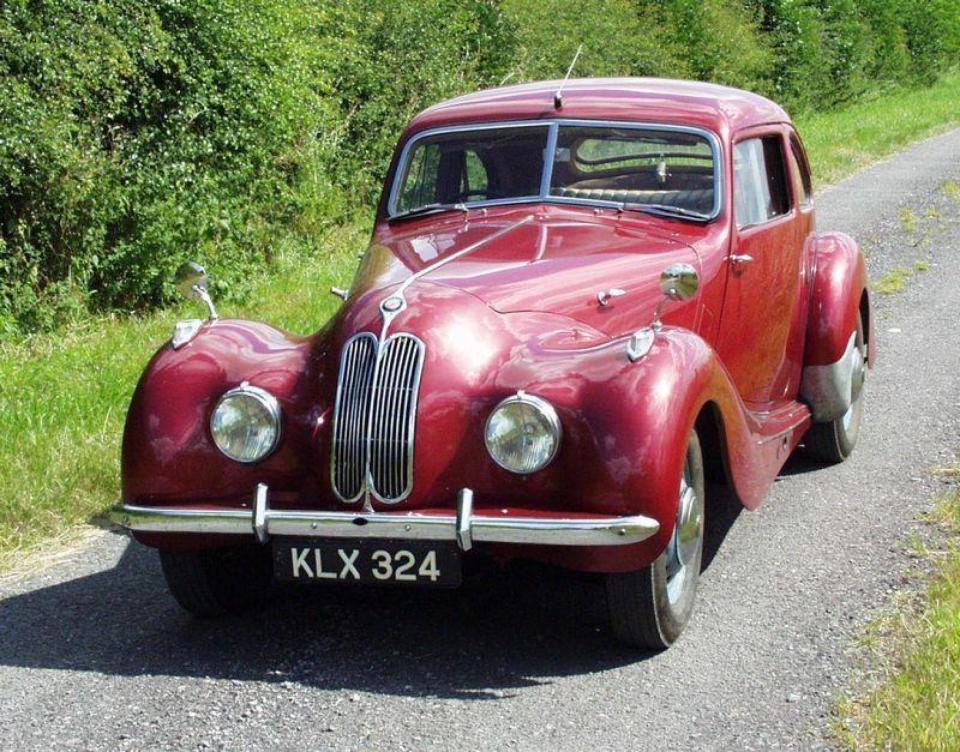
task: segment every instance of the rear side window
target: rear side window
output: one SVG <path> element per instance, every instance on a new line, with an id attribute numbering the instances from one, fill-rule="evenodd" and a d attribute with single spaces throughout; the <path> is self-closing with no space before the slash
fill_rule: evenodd
<path id="1" fill-rule="evenodd" d="M 741 228 L 763 223 L 787 213 L 790 207 L 782 142 L 779 135 L 745 140 L 735 145 L 734 153 L 734 188 L 737 225 Z"/>
<path id="2" fill-rule="evenodd" d="M 792 162 L 798 173 L 802 194 L 800 197 L 802 204 L 806 205 L 810 203 L 812 199 L 812 182 L 808 164 L 804 153 L 795 137 L 791 137 L 790 142 L 793 159 Z"/>

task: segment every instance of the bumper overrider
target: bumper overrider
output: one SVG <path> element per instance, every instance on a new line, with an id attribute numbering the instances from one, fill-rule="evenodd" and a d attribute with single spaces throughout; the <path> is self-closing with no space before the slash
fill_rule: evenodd
<path id="1" fill-rule="evenodd" d="M 572 518 L 556 517 L 512 516 L 509 509 L 499 516 L 473 513 L 473 491 L 464 488 L 459 492 L 456 512 L 445 513 L 391 512 L 345 512 L 278 510 L 269 508 L 267 485 L 259 484 L 255 492 L 252 509 L 221 509 L 197 506 L 153 507 L 124 504 L 113 508 L 110 519 L 121 527 L 134 531 L 154 533 L 183 533 L 239 535 L 253 535 L 263 544 L 273 535 L 325 539 L 381 539 L 455 541 L 461 550 L 470 551 L 474 542 L 556 546 L 619 546 L 639 543 L 656 534 L 660 526 L 656 520 L 642 515 L 622 517 L 587 515 Z"/>

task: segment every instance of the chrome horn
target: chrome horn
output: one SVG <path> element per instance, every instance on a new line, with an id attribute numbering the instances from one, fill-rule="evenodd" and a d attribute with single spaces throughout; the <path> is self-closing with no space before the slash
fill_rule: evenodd
<path id="1" fill-rule="evenodd" d="M 181 265 L 176 272 L 174 281 L 180 293 L 187 298 L 196 298 L 205 303 L 208 309 L 210 320 L 215 320 L 219 318 L 211 297 L 207 289 L 208 278 L 204 267 L 196 262 L 188 261 Z"/>

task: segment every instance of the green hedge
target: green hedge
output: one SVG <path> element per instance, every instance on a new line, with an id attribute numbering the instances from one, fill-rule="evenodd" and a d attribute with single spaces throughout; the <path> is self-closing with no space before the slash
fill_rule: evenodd
<path id="1" fill-rule="evenodd" d="M 0 338 L 55 325 L 87 310 L 139 310 L 170 300 L 170 274 L 183 258 L 198 257 L 214 268 L 218 296 L 240 296 L 248 278 L 279 257 L 321 254 L 323 229 L 369 210 L 398 133 L 412 114 L 438 99 L 501 82 L 560 77 L 580 43 L 584 44 L 578 75 L 658 75 L 719 81 L 766 93 L 795 111 L 833 107 L 893 83 L 929 83 L 960 54 L 960 0 L 595 0 L 588 5 L 569 0 L 193 0 L 6 0 L 0 7 Z"/>

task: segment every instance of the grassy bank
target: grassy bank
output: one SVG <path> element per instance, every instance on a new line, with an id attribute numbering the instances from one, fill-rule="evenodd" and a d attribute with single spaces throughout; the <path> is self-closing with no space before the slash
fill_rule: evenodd
<path id="1" fill-rule="evenodd" d="M 79 321 L 55 335 L 38 335 L 16 345 L 0 345 L 0 455 L 5 459 L 0 465 L 0 571 L 10 567 L 23 551 L 96 516 L 115 503 L 119 493 L 118 456 L 126 407 L 141 371 L 151 353 L 169 337 L 174 320 L 203 315 L 197 304 L 186 304 L 179 309 L 136 318 L 101 317 Z M 339 300 L 326 292 L 331 285 L 346 286 L 352 277 L 357 255 L 366 243 L 366 230 L 350 226 L 330 234 L 317 245 L 324 250 L 323 263 L 281 263 L 281 273 L 263 280 L 243 307 L 220 307 L 223 316 L 265 319 L 289 331 L 309 333 L 334 312 Z"/>
<path id="2" fill-rule="evenodd" d="M 83 317 L 59 331 L 0 346 L 0 481 L 0 570 L 16 559 L 19 553 L 100 513 L 117 499 L 119 442 L 127 403 L 141 369 L 151 354 L 168 336 L 173 322 L 179 317 L 199 315 L 195 305 L 137 319 Z M 960 121 L 960 75 L 952 74 L 928 90 L 893 90 L 884 96 L 843 111 L 803 119 L 801 125 L 820 184 L 837 179 L 911 141 Z M 260 318 L 299 334 L 314 331 L 334 310 L 338 301 L 326 293 L 328 286 L 348 284 L 367 230 L 355 226 L 334 231 L 318 241 L 318 261 L 277 261 L 278 273 L 264 279 L 243 306 L 222 304 L 222 316 Z"/>
<path id="3" fill-rule="evenodd" d="M 881 620 L 874 631 L 878 634 L 875 655 L 883 681 L 859 699 L 843 701 L 838 708 L 837 732 L 842 745 L 851 751 L 882 750 L 949 752 L 960 749 L 960 549 L 957 537 L 960 533 L 960 492 L 955 491 L 941 501 L 932 521 L 944 528 L 949 537 L 945 551 L 923 552 L 935 559 L 935 574 L 926 592 L 909 605 Z"/>
<path id="4" fill-rule="evenodd" d="M 830 184 L 855 171 L 896 151 L 912 141 L 944 130 L 960 122 L 960 73 L 953 72 L 942 78 L 931 88 L 900 87 L 846 109 L 827 113 L 814 113 L 797 118 L 797 126 L 810 154 L 813 172 L 819 185 Z"/>

